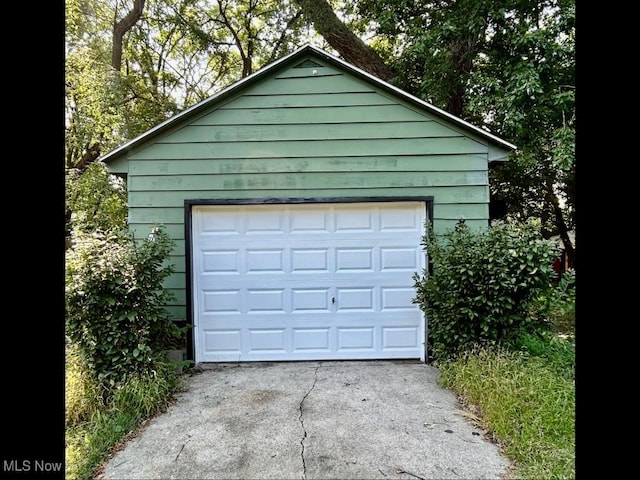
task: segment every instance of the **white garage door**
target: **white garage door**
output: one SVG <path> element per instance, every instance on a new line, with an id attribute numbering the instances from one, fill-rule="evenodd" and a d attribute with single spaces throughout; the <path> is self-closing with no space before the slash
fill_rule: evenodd
<path id="1" fill-rule="evenodd" d="M 425 255 L 420 243 L 424 230 L 426 210 L 424 202 L 369 202 L 365 203 L 323 203 L 248 205 L 201 205 L 192 207 L 192 258 L 195 361 L 202 362 L 372 359 L 413 358 L 424 360 L 425 327 L 422 312 L 411 300 L 415 296 L 413 273 L 424 269 Z"/>

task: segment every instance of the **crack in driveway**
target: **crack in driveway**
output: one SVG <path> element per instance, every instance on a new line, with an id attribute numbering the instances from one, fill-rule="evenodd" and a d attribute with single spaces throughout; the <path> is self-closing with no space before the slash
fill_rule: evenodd
<path id="1" fill-rule="evenodd" d="M 303 430 L 303 435 L 301 441 L 301 455 L 303 471 L 302 480 L 306 480 L 306 470 L 305 451 L 305 447 L 304 442 L 307 436 L 307 432 L 304 425 L 303 412 L 303 405 L 306 399 L 311 392 L 315 388 L 317 381 L 317 373 L 320 366 L 319 366 L 314 369 L 314 381 L 310 389 L 306 393 L 303 397 L 299 405 L 299 412 L 300 410 L 299 421 Z"/>

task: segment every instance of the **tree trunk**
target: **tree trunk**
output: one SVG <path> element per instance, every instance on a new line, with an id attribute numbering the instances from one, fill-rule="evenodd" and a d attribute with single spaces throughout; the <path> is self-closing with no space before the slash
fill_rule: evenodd
<path id="1" fill-rule="evenodd" d="M 137 23 L 137 21 L 141 18 L 145 3 L 145 0 L 134 0 L 133 8 L 129 11 L 127 15 L 119 21 L 114 22 L 113 33 L 112 58 L 112 66 L 115 72 L 119 73 L 121 71 L 122 61 L 122 47 L 124 35 Z"/>
<path id="2" fill-rule="evenodd" d="M 546 189 L 547 191 L 547 201 L 549 201 L 553 209 L 555 218 L 555 222 L 560 238 L 562 241 L 567 257 L 568 264 L 571 268 L 575 268 L 575 248 L 568 235 L 568 230 L 564 219 L 562 210 L 557 197 L 553 190 L 551 183 L 547 183 Z"/>
<path id="3" fill-rule="evenodd" d="M 390 81 L 395 75 L 378 54 L 353 33 L 336 15 L 329 3 L 325 0 L 295 0 L 303 11 L 303 15 L 308 22 L 312 23 L 316 31 L 348 62 L 385 81 Z"/>
<path id="4" fill-rule="evenodd" d="M 87 147 L 81 159 L 71 168 L 76 168 L 83 172 L 90 164 L 95 162 L 100 156 L 101 152 L 101 139 L 92 144 L 94 145 L 87 146 Z"/>

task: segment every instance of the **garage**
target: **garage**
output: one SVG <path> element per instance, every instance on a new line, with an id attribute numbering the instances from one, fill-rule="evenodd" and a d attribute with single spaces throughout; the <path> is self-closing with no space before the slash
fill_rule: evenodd
<path id="1" fill-rule="evenodd" d="M 421 242 L 428 209 L 427 201 L 345 201 L 334 202 L 249 204 L 208 204 L 191 206 L 191 267 L 195 354 L 196 362 L 273 361 L 372 359 L 425 359 L 425 322 L 422 312 L 411 302 L 414 295 L 413 274 L 423 269 L 426 261 Z"/>
<path id="2" fill-rule="evenodd" d="M 475 230 L 489 226 L 489 165 L 507 161 L 515 146 L 383 81 L 312 45 L 306 45 L 188 108 L 102 157 L 110 172 L 125 178 L 128 198 L 128 223 L 137 240 L 146 238 L 161 225 L 175 243 L 168 262 L 175 268 L 164 284 L 171 296 L 165 307 L 170 318 L 185 329 L 182 357 L 200 363 L 214 362 L 352 359 L 424 359 L 428 323 L 414 303 L 413 275 L 426 265 L 421 244 L 425 219 L 429 219 L 436 235 L 443 235 L 461 220 Z"/>

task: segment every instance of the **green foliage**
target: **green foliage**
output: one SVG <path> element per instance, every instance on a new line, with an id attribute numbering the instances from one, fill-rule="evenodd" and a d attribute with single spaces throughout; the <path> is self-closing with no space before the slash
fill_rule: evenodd
<path id="1" fill-rule="evenodd" d="M 126 382 L 113 389 L 106 400 L 99 398 L 100 408 L 96 408 L 96 400 L 93 395 L 86 394 L 101 388 L 91 376 L 85 375 L 88 369 L 81 357 L 75 354 L 73 345 L 68 345 L 68 352 L 66 368 L 66 412 L 67 422 L 65 434 L 65 478 L 72 480 L 90 480 L 95 478 L 96 470 L 114 448 L 141 425 L 143 421 L 165 410 L 173 398 L 173 394 L 181 388 L 181 378 L 169 364 L 159 364 L 155 370 L 131 375 Z"/>
<path id="2" fill-rule="evenodd" d="M 88 420 L 97 412 L 104 408 L 104 400 L 101 387 L 84 361 L 77 345 L 70 343 L 66 344 L 65 372 L 65 424 L 68 426 L 81 423 Z"/>
<path id="3" fill-rule="evenodd" d="M 399 74 L 392 83 L 476 125 L 481 126 L 518 146 L 509 162 L 502 163 L 492 174 L 490 185 L 492 198 L 505 203 L 507 218 L 520 221 L 535 217 L 541 221 L 543 231 L 550 236 L 556 234 L 562 221 L 568 229 L 574 229 L 575 184 L 575 0 L 459 0 L 452 2 L 414 2 L 406 0 L 358 0 L 356 11 L 369 21 L 360 33 L 371 38 L 370 31 L 376 32 L 373 45 Z M 556 215 L 554 196 L 560 197 L 563 219 Z"/>
<path id="4" fill-rule="evenodd" d="M 550 291 L 547 299 L 549 315 L 554 327 L 555 332 L 566 337 L 573 338 L 575 334 L 575 270 L 571 269 L 563 274 L 554 289 Z"/>
<path id="5" fill-rule="evenodd" d="M 463 404 L 477 415 L 482 427 L 500 444 L 505 455 L 514 460 L 515 468 L 510 477 L 521 479 L 564 479 L 575 478 L 575 380 L 570 374 L 575 368 L 575 358 L 572 344 L 557 337 L 553 340 L 530 336 L 524 343 L 521 351 L 501 349 L 482 349 L 465 354 L 452 361 L 444 362 L 439 366 L 440 378 L 443 386 L 455 392 Z"/>
<path id="6" fill-rule="evenodd" d="M 65 167 L 76 168 L 82 163 L 83 154 L 91 147 L 97 145 L 100 151 L 105 152 L 116 147 L 126 140 L 121 118 L 124 93 L 114 78 L 110 63 L 110 45 L 97 35 L 92 35 L 85 32 L 76 33 L 92 39 L 89 44 L 79 43 L 67 35 L 67 50 L 65 58 Z M 83 27 L 96 29 L 95 23 L 83 21 Z"/>
<path id="7" fill-rule="evenodd" d="M 116 387 L 127 379 L 130 374 L 150 372 L 164 359 L 164 351 L 167 345 L 178 333 L 165 308 L 173 294 L 162 286 L 164 281 L 173 271 L 174 267 L 165 263 L 174 245 L 162 228 L 157 228 L 154 239 L 145 239 L 138 243 L 129 235 L 95 233 L 81 235 L 75 239 L 75 248 L 67 250 L 66 263 L 66 325 L 68 338 L 77 345 L 90 370 L 99 382 L 108 387 Z"/>
<path id="8" fill-rule="evenodd" d="M 68 217 L 66 227 L 68 236 L 73 229 L 86 233 L 98 231 L 105 232 L 119 232 L 125 230 L 127 225 L 127 194 L 124 180 L 109 173 L 103 163 L 93 163 L 81 172 L 76 169 L 70 169 L 66 171 L 66 181 L 65 198 Z"/>
<path id="9" fill-rule="evenodd" d="M 510 341 L 527 332 L 543 332 L 549 329 L 549 302 L 542 301 L 552 284 L 555 247 L 552 243 L 543 239 L 537 227 L 532 223 L 513 225 L 499 222 L 485 230 L 473 232 L 464 222 L 460 222 L 442 238 L 434 236 L 432 228 L 428 226 L 423 241 L 432 266 L 432 275 L 427 271 L 414 276 L 416 292 L 415 301 L 426 314 L 431 353 L 435 359 L 451 358 L 479 346 L 495 345 Z"/>

